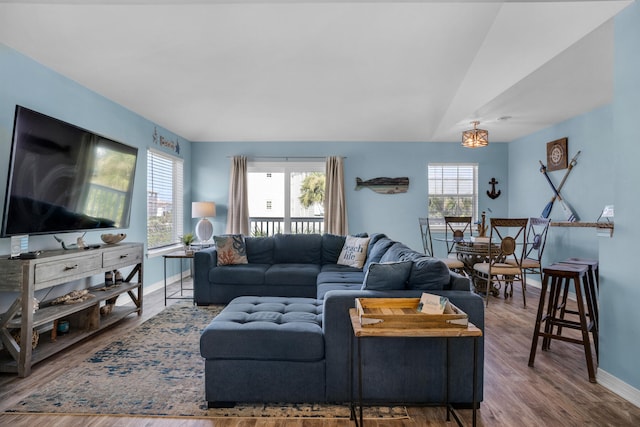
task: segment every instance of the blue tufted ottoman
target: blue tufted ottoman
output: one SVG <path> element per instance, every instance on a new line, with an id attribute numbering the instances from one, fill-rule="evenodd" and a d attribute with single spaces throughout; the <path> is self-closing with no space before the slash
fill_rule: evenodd
<path id="1" fill-rule="evenodd" d="M 320 402 L 325 400 L 325 354 L 322 321 L 323 301 L 309 298 L 267 297 L 247 297 L 234 298 L 223 310 L 203 331 L 200 341 L 200 351 L 205 360 L 205 394 L 209 407 L 230 405 L 239 402 Z"/>

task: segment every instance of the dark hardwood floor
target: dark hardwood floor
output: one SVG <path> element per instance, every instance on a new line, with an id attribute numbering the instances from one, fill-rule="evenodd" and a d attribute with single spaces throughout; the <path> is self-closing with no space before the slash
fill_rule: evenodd
<path id="1" fill-rule="evenodd" d="M 602 386 L 588 382 L 585 359 L 580 346 L 553 340 L 551 352 L 538 351 L 534 369 L 527 366 L 539 293 L 537 289 L 531 287 L 527 292 L 528 308 L 523 308 L 521 292 L 515 288 L 513 299 L 492 298 L 486 311 L 484 400 L 478 413 L 478 425 L 485 426 L 640 426 L 640 408 L 619 397 Z M 40 414 L 28 415 L 0 414 L 0 425 L 19 427 L 47 426 L 82 427 L 122 426 L 126 427 L 163 426 L 272 427 L 340 427 L 353 425 L 349 420 L 257 419 L 203 419 L 117 416 L 55 415 Z M 30 377 L 20 379 L 14 375 L 0 374 L 0 410 L 8 408 L 53 378 L 60 375 L 110 342 L 128 333 L 139 324 L 164 309 L 163 292 L 157 291 L 145 297 L 144 314 L 140 317 L 132 316 L 111 328 L 35 366 Z M 366 427 L 407 427 L 456 425 L 453 421 L 446 423 L 444 408 L 411 408 L 409 420 L 397 420 L 365 421 Z M 462 410 L 461 415 L 465 425 L 471 425 L 471 410 Z"/>

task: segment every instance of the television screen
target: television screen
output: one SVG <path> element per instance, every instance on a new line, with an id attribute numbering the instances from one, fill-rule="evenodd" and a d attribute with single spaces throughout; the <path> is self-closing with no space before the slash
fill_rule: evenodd
<path id="1" fill-rule="evenodd" d="M 1 233 L 3 237 L 25 234 L 29 235 L 111 228 L 128 228 L 137 155 L 137 149 L 70 124 L 20 106 L 16 106 L 11 156 Z"/>

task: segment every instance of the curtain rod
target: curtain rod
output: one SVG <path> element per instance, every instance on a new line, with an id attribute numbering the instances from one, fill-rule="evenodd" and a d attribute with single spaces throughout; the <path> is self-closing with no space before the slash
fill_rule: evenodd
<path id="1" fill-rule="evenodd" d="M 256 157 L 247 156 L 247 158 L 252 160 L 263 159 L 278 159 L 282 160 L 287 161 L 290 159 L 325 159 L 330 156 L 254 156 Z M 227 158 L 232 158 L 236 156 L 234 156 L 227 156 Z M 341 157 L 344 159 L 348 158 L 345 156 L 346 157 Z"/>

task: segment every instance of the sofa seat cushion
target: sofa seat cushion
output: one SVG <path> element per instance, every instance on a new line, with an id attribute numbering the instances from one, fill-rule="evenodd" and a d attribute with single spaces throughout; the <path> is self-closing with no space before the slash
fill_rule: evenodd
<path id="1" fill-rule="evenodd" d="M 318 284 L 316 296 L 319 300 L 323 300 L 327 292 L 335 290 L 342 291 L 355 291 L 360 290 L 362 286 L 362 282 L 354 283 L 343 283 L 329 282 L 329 283 Z"/>
<path id="2" fill-rule="evenodd" d="M 353 284 L 353 283 L 361 285 L 365 277 L 365 273 L 360 271 L 356 271 L 352 272 L 346 271 L 341 272 L 337 271 L 331 271 L 327 272 L 322 272 L 318 275 L 317 282 L 318 285 L 326 283 L 348 283 Z"/>
<path id="3" fill-rule="evenodd" d="M 324 337 L 322 327 L 322 318 L 323 302 L 310 298 L 258 297 L 238 297 L 231 301 L 223 310 L 205 329 L 201 335 L 200 346 L 201 355 L 207 359 L 239 359 L 281 361 L 316 361 L 324 359 Z"/>
<path id="4" fill-rule="evenodd" d="M 364 271 L 363 269 L 355 267 L 348 266 L 337 264 L 333 263 L 335 264 L 329 264 L 323 265 L 321 269 L 321 273 L 328 272 L 345 272 L 349 273 L 350 272 L 354 272 L 363 273 Z"/>
<path id="5" fill-rule="evenodd" d="M 286 263 L 284 264 L 275 264 L 270 266 L 264 273 L 264 284 L 269 285 L 298 285 L 315 286 L 317 276 L 320 271 L 320 264 L 302 264 Z"/>
<path id="6" fill-rule="evenodd" d="M 240 284 L 261 285 L 265 282 L 264 278 L 266 273 L 270 266 L 267 264 L 239 264 L 235 265 L 230 265 L 220 266 L 213 268 L 209 271 L 209 283 L 226 284 Z"/>

